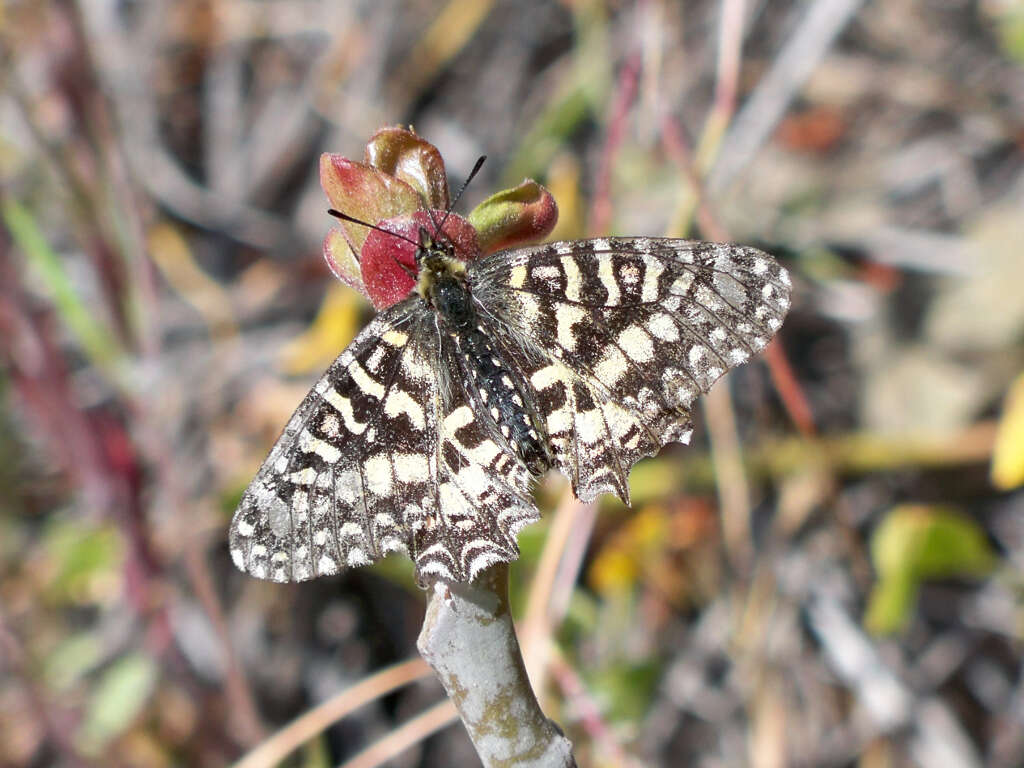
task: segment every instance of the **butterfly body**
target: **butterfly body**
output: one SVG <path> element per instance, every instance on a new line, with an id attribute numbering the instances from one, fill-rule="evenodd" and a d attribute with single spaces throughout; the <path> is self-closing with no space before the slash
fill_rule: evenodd
<path id="1" fill-rule="evenodd" d="M 670 239 L 616 238 L 561 242 L 497 252 L 477 260 L 461 261 L 448 243 L 420 235 L 417 290 L 377 316 L 338 359 L 302 403 L 244 496 L 231 526 L 231 551 L 236 564 L 250 574 L 279 581 L 302 580 L 371 562 L 394 550 L 409 552 L 421 584 L 436 579 L 467 582 L 487 566 L 517 558 L 517 531 L 540 516 L 530 496 L 532 480 L 552 467 L 567 475 L 577 496 L 587 501 L 606 491 L 628 500 L 628 470 L 637 460 L 690 437 L 690 403 L 725 372 L 765 346 L 788 310 L 789 278 L 770 256 L 752 248 Z"/>

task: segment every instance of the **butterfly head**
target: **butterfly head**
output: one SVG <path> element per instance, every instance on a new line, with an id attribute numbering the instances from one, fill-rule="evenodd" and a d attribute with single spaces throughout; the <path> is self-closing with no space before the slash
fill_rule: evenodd
<path id="1" fill-rule="evenodd" d="M 417 290 L 422 298 L 437 309 L 446 313 L 453 311 L 457 314 L 466 308 L 461 306 L 467 296 L 465 277 L 466 273 L 465 262 L 457 257 L 454 244 L 444 235 L 432 235 L 427 228 L 421 226 L 419 230 L 419 244 L 416 255 L 418 274 Z"/>

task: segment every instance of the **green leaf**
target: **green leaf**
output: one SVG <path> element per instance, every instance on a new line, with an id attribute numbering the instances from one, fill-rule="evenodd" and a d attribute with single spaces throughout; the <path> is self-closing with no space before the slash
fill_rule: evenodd
<path id="1" fill-rule="evenodd" d="M 539 241 L 549 234 L 557 222 L 558 212 L 554 199 L 549 191 L 535 181 L 528 179 L 516 187 L 496 193 L 477 206 L 469 215 L 469 222 L 477 231 L 481 248 L 484 253 L 490 253 L 507 247 Z"/>
<path id="2" fill-rule="evenodd" d="M 301 764 L 301 768 L 329 768 L 334 764 L 331 760 L 326 736 L 322 733 L 321 735 L 307 742 L 302 751 Z"/>
<path id="3" fill-rule="evenodd" d="M 139 714 L 154 691 L 158 677 L 157 665 L 150 657 L 140 654 L 132 654 L 121 659 L 108 669 L 100 680 L 87 706 L 85 719 L 78 734 L 79 743 L 82 750 L 90 754 L 98 754 L 109 741 L 129 728 Z"/>
<path id="4" fill-rule="evenodd" d="M 588 685 L 602 705 L 602 710 L 609 721 L 617 723 L 639 723 L 647 712 L 653 698 L 654 690 L 661 680 L 661 665 L 654 660 L 630 663 L 622 662 L 610 665 L 587 675 Z"/>
<path id="5" fill-rule="evenodd" d="M 103 654 L 103 645 L 98 635 L 90 632 L 83 632 L 62 641 L 46 658 L 44 675 L 49 686 L 59 691 L 67 690 L 101 661 Z"/>
<path id="6" fill-rule="evenodd" d="M 114 526 L 100 526 L 76 518 L 58 517 L 48 524 L 44 536 L 44 546 L 55 565 L 55 574 L 49 586 L 57 598 L 79 600 L 90 597 L 90 586 L 100 579 L 120 570 L 123 554 L 121 537 Z"/>
<path id="7" fill-rule="evenodd" d="M 993 3 L 991 7 L 996 17 L 999 41 L 1004 52 L 1009 58 L 1019 63 L 1024 63 L 1024 3 L 1019 0 L 1008 0 L 1003 3 Z"/>
<path id="8" fill-rule="evenodd" d="M 894 633 L 906 627 L 912 615 L 918 592 L 918 581 L 908 572 L 901 572 L 879 579 L 872 589 L 864 619 L 864 624 L 873 633 L 879 635 Z"/>
<path id="9" fill-rule="evenodd" d="M 928 579 L 951 578 L 980 578 L 991 572 L 997 561 L 981 527 L 971 519 L 949 509 L 919 505 L 905 505 L 892 509 L 874 532 L 871 541 L 871 557 L 879 579 L 871 594 L 864 624 L 873 632 L 880 634 L 901 630 L 909 621 L 920 583 Z"/>
<path id="10" fill-rule="evenodd" d="M 70 330 L 77 338 L 91 361 L 99 367 L 110 370 L 113 364 L 121 355 L 121 350 L 112 333 L 95 319 L 95 313 L 89 310 L 76 291 L 62 261 L 50 246 L 29 210 L 13 199 L 4 199 L 0 208 L 0 214 L 13 239 L 24 253 L 30 265 L 38 273 L 58 312 Z"/>

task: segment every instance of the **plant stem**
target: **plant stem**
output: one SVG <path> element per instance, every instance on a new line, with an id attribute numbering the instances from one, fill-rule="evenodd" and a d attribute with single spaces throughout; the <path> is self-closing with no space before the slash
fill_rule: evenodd
<path id="1" fill-rule="evenodd" d="M 417 644 L 420 652 L 433 669 L 456 707 L 478 754 L 485 768 L 576 768 L 570 742 L 543 713 L 528 679 L 509 610 L 508 597 L 508 565 L 503 563 L 486 570 L 471 585 L 436 582 L 429 592 L 424 623 Z"/>

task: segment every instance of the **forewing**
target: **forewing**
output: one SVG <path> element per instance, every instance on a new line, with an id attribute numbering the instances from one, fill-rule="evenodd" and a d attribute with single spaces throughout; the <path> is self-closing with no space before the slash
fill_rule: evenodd
<path id="1" fill-rule="evenodd" d="M 514 560 L 518 553 L 514 539 L 518 528 L 538 517 L 529 496 L 526 472 L 484 431 L 473 418 L 471 393 L 449 374 L 454 361 L 451 341 L 438 334 L 434 316 L 417 296 L 381 313 L 336 360 L 298 408 L 243 497 L 231 525 L 230 546 L 235 565 L 254 576 L 282 582 L 303 580 L 370 563 L 393 551 L 406 551 L 412 556 L 420 583 L 434 577 L 464 582 L 493 562 Z"/>
<path id="2" fill-rule="evenodd" d="M 474 295 L 496 328 L 504 329 L 503 345 L 517 350 L 560 470 L 568 476 L 579 499 L 591 500 L 606 490 L 628 500 L 628 471 L 638 459 L 653 454 L 668 442 L 688 442 L 691 430 L 690 408 L 695 398 L 710 387 L 722 374 L 764 348 L 789 309 L 789 276 L 770 256 L 754 248 L 683 240 L 647 238 L 609 238 L 555 243 L 494 254 L 471 268 Z"/>

